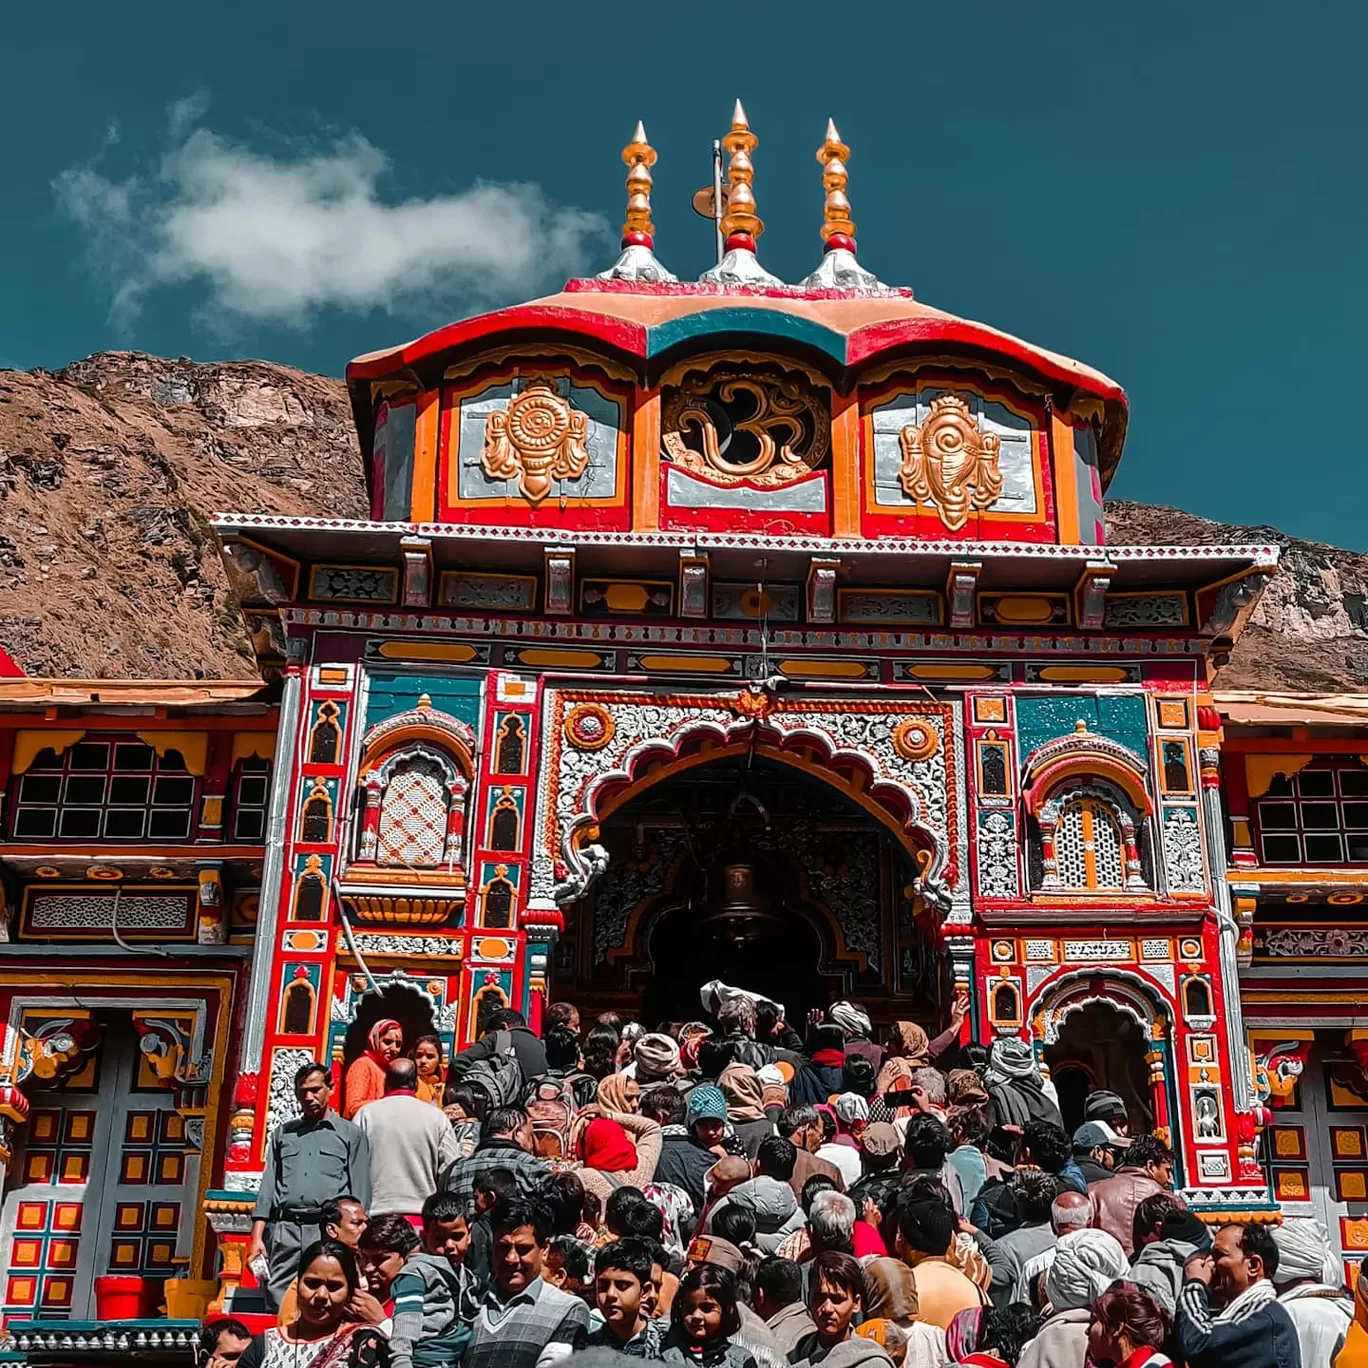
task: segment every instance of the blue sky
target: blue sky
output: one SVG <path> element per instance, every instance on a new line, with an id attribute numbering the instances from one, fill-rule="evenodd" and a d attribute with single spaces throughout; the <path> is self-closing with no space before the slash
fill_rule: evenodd
<path id="1" fill-rule="evenodd" d="M 850 189 L 864 264 L 929 302 L 1090 362 L 1124 383 L 1132 400 L 1130 439 L 1113 493 L 1362 548 L 1366 477 L 1356 413 L 1364 390 L 1367 166 L 1359 59 L 1368 38 L 1368 11 L 1355 5 L 1004 3 L 645 3 L 328 5 L 240 0 L 233 6 L 71 3 L 17 7 L 7 16 L 0 112 L 10 133 L 0 214 L 0 365 L 54 367 L 97 349 L 124 347 L 201 359 L 258 356 L 338 375 L 349 356 L 416 335 L 455 316 L 555 289 L 564 275 L 611 262 L 623 206 L 621 147 L 640 117 L 660 155 L 654 184 L 658 255 L 684 278 L 710 265 L 710 227 L 687 206 L 739 94 L 761 141 L 755 157 L 764 264 L 792 281 L 819 259 L 820 173 L 813 156 L 830 114 L 852 148 Z"/>

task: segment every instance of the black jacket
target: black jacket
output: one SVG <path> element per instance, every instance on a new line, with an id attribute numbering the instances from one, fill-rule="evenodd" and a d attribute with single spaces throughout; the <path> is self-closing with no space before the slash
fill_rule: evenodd
<path id="1" fill-rule="evenodd" d="M 694 1204 L 695 1213 L 701 1213 L 705 1204 L 704 1176 L 718 1159 L 714 1153 L 697 1142 L 690 1134 L 667 1134 L 663 1138 L 660 1154 L 653 1179 L 655 1183 L 671 1183 L 687 1192 Z"/>
<path id="2" fill-rule="evenodd" d="M 1270 1301 L 1242 1319 L 1231 1322 L 1218 1321 L 1210 1309 L 1208 1288 L 1198 1281 L 1186 1281 L 1180 1291 L 1174 1327 L 1175 1339 L 1190 1368 L 1322 1368 L 1322 1365 L 1303 1365 L 1296 1330 L 1288 1313 L 1276 1300 Z"/>
<path id="3" fill-rule="evenodd" d="M 525 1026 L 510 1028 L 509 1035 L 514 1054 L 523 1073 L 524 1081 L 530 1081 L 546 1073 L 548 1068 L 544 1043 Z M 463 1061 L 472 1062 L 491 1057 L 495 1052 L 495 1040 L 498 1032 L 489 1032 L 456 1056 Z"/>

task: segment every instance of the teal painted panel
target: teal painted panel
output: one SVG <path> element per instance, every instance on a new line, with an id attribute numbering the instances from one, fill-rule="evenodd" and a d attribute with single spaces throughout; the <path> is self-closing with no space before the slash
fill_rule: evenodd
<path id="1" fill-rule="evenodd" d="M 815 347 L 844 365 L 847 351 L 847 340 L 844 335 L 813 321 L 777 310 L 738 307 L 700 311 L 651 327 L 648 332 L 648 355 L 655 356 L 684 341 L 730 332 L 743 332 L 796 341 Z"/>
<path id="2" fill-rule="evenodd" d="M 1050 740 L 1071 734 L 1079 720 L 1083 720 L 1090 731 L 1107 737 L 1127 747 L 1145 764 L 1148 751 L 1148 728 L 1145 699 L 1138 695 L 1109 695 L 1097 696 L 1079 693 L 1053 696 L 1018 696 L 1016 703 L 1018 739 L 1023 763 L 1039 747 Z"/>
<path id="3" fill-rule="evenodd" d="M 478 734 L 479 725 L 481 681 L 477 678 L 434 675 L 417 672 L 385 671 L 372 671 L 366 721 L 367 727 L 416 707 L 420 697 L 426 692 L 435 709 L 448 713 L 471 726 Z"/>

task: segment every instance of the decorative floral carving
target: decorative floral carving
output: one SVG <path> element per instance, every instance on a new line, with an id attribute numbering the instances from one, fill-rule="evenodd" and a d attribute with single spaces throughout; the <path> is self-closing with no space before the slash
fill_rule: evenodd
<path id="1" fill-rule="evenodd" d="M 565 736 L 572 745 L 582 750 L 590 751 L 600 749 L 611 742 L 615 728 L 612 717 L 606 709 L 596 704 L 583 704 L 571 710 L 564 722 Z"/>
<path id="2" fill-rule="evenodd" d="M 1009 814 L 999 810 L 979 813 L 977 836 L 977 863 L 979 892 L 982 897 L 1011 898 L 1018 896 L 1018 877 L 1014 820 Z"/>
<path id="3" fill-rule="evenodd" d="M 1368 928 L 1317 928 L 1285 927 L 1266 933 L 1262 939 L 1262 952 L 1273 957 L 1296 957 L 1355 958 L 1368 957 Z"/>
<path id="4" fill-rule="evenodd" d="M 1164 813 L 1163 842 L 1166 878 L 1169 892 L 1202 892 L 1205 888 L 1203 855 L 1201 838 L 1195 810 L 1181 807 L 1166 809 Z"/>
<path id="5" fill-rule="evenodd" d="M 904 759 L 915 762 L 927 759 L 936 752 L 939 742 L 939 737 L 935 730 L 920 719 L 907 719 L 897 724 L 893 732 L 893 747 Z"/>
<path id="6" fill-rule="evenodd" d="M 829 418 L 820 399 L 802 379 L 793 375 L 771 376 L 714 371 L 710 374 L 690 373 L 680 388 L 667 394 L 663 415 L 663 443 L 669 458 L 692 474 L 716 484 L 732 486 L 745 482 L 764 488 L 776 487 L 807 475 L 818 467 L 829 449 Z M 691 432 L 697 445 L 690 445 Z"/>
<path id="7" fill-rule="evenodd" d="M 956 531 L 964 526 L 971 508 L 980 512 L 990 507 L 1002 494 L 1003 480 L 999 467 L 1000 439 L 996 434 L 981 432 L 968 404 L 959 395 L 947 394 L 933 400 L 927 420 L 923 425 L 908 424 L 899 433 L 902 456 L 900 479 L 907 496 L 935 507 L 948 530 Z"/>
<path id="8" fill-rule="evenodd" d="M 507 408 L 488 413 L 481 467 L 488 479 L 518 479 L 520 492 L 534 505 L 540 503 L 551 490 L 553 482 L 580 479 L 588 465 L 588 415 L 572 408 L 568 400 L 557 394 L 552 381 L 541 378 L 530 380 L 522 391 L 508 402 Z"/>

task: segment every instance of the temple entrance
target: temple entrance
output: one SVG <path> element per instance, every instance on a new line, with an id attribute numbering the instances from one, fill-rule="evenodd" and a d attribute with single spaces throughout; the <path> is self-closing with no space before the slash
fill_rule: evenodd
<path id="1" fill-rule="evenodd" d="M 1092 1000 L 1070 1012 L 1060 1024 L 1058 1040 L 1046 1047 L 1043 1055 L 1059 1095 L 1060 1106 L 1066 1128 L 1071 1133 L 1082 1123 L 1086 1094 L 1096 1089 L 1107 1089 L 1120 1095 L 1126 1104 L 1130 1134 L 1147 1133 L 1155 1123 L 1146 1056 L 1150 1046 L 1144 1029 L 1132 1015 L 1103 1000 Z"/>
<path id="2" fill-rule="evenodd" d="M 791 1022 L 801 1023 L 808 1009 L 843 996 L 859 997 L 880 1021 L 899 1015 L 934 1020 L 937 991 L 935 946 L 909 892 L 915 869 L 905 846 L 880 818 L 808 769 L 752 751 L 684 765 L 630 794 L 601 821 L 598 839 L 611 856 L 607 869 L 569 914 L 554 994 L 591 1011 L 612 1008 L 638 1017 L 648 1026 L 700 1016 L 699 986 L 714 978 L 781 1000 Z"/>
<path id="3" fill-rule="evenodd" d="M 401 984 L 389 984 L 379 992 L 369 992 L 359 999 L 354 1018 L 347 1028 L 344 1041 L 342 1071 L 366 1050 L 368 1033 L 376 1022 L 389 1018 L 399 1021 L 403 1030 L 406 1051 L 419 1036 L 436 1032 L 431 1001 L 414 988 Z"/>

